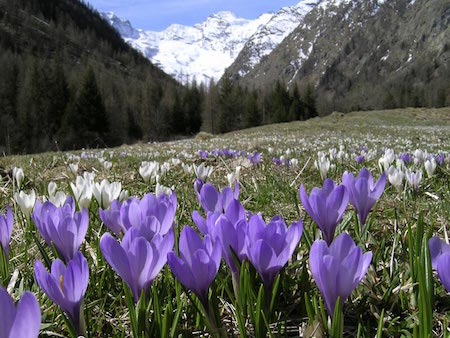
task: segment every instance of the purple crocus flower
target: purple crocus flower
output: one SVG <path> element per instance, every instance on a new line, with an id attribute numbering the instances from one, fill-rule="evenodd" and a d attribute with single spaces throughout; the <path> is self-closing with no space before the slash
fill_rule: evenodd
<path id="1" fill-rule="evenodd" d="M 120 232 L 125 233 L 127 229 L 124 225 L 120 216 L 120 212 L 122 207 L 122 203 L 117 200 L 113 200 L 109 209 L 110 210 L 104 210 L 101 208 L 99 208 L 99 214 L 100 218 L 107 228 L 111 230 L 112 232 L 118 236 L 120 236 Z"/>
<path id="2" fill-rule="evenodd" d="M 201 191 L 203 185 L 203 181 L 201 179 L 197 178 L 196 178 L 194 182 L 194 190 L 198 196 L 199 199 L 199 195 Z"/>
<path id="3" fill-rule="evenodd" d="M 205 159 L 209 157 L 209 155 L 208 151 L 204 150 L 199 150 L 199 153 L 198 151 L 199 156 L 203 159 Z"/>
<path id="4" fill-rule="evenodd" d="M 53 243 L 59 254 L 63 257 L 66 262 L 70 261 L 78 251 L 85 237 L 88 227 L 89 217 L 85 208 L 80 212 L 75 212 L 75 204 L 72 196 L 68 196 L 63 206 L 57 207 L 48 201 L 42 205 L 37 199 L 32 217 L 39 232 L 49 246 L 51 247 Z"/>
<path id="5" fill-rule="evenodd" d="M 0 306 L 2 314 L 2 318 L 0 320 L 0 337 L 29 338 L 38 337 L 40 328 L 41 318 L 40 307 L 34 295 L 29 292 L 25 292 L 15 308 L 13 300 L 5 289 L 0 286 Z"/>
<path id="6" fill-rule="evenodd" d="M 188 289 L 194 292 L 198 297 L 206 309 L 207 307 L 209 286 L 215 278 L 220 265 L 222 248 L 220 241 L 213 242 L 210 236 L 206 235 L 202 241 L 198 234 L 190 227 L 186 226 L 182 231 L 179 242 L 179 247 L 180 257 L 177 256 L 175 252 L 168 253 L 167 260 L 170 268 L 177 279 Z"/>
<path id="7" fill-rule="evenodd" d="M 276 157 L 273 157 L 273 162 L 275 165 L 279 165 L 283 164 L 281 160 Z"/>
<path id="8" fill-rule="evenodd" d="M 216 212 L 223 213 L 233 199 L 239 199 L 239 185 L 237 181 L 235 181 L 235 187 L 234 192 L 230 187 L 226 187 L 219 193 L 218 189 L 213 185 L 211 183 L 207 183 L 202 186 L 198 195 L 199 201 L 203 208 L 207 212 Z"/>
<path id="9" fill-rule="evenodd" d="M 312 275 L 323 297 L 329 315 L 333 316 L 335 305 L 339 295 L 343 304 L 364 277 L 372 258 L 372 252 L 362 253 L 362 249 L 356 245 L 352 238 L 346 233 L 342 233 L 328 246 L 326 242 L 322 240 L 316 240 L 311 247 L 309 264 Z"/>
<path id="10" fill-rule="evenodd" d="M 368 169 L 362 168 L 355 180 L 352 173 L 344 172 L 342 180 L 349 192 L 349 197 L 350 201 L 355 208 L 357 212 L 360 223 L 364 225 L 366 221 L 368 214 L 375 203 L 382 194 L 384 190 L 386 181 L 386 176 L 384 172 L 375 184 L 372 176 Z"/>
<path id="11" fill-rule="evenodd" d="M 134 198 L 128 203 L 123 205 L 120 211 L 121 221 L 126 229 L 133 227 L 139 230 L 142 236 L 144 236 L 149 242 L 156 234 L 165 235 L 172 229 L 177 205 L 177 198 L 175 193 L 173 193 L 169 196 L 165 194 L 161 194 L 157 198 L 154 194 L 148 193 L 141 200 Z"/>
<path id="12" fill-rule="evenodd" d="M 317 224 L 321 230 L 324 238 L 328 245 L 333 241 L 335 229 L 342 217 L 347 207 L 349 199 L 349 194 L 344 185 L 337 186 L 331 179 L 328 178 L 324 181 L 322 189 L 316 187 L 312 189 L 309 198 L 302 183 L 299 192 L 301 201 L 306 211 Z"/>
<path id="13" fill-rule="evenodd" d="M 78 335 L 83 335 L 85 330 L 84 325 L 84 321 L 81 308 L 83 300 L 89 281 L 89 271 L 87 262 L 84 256 L 78 251 L 69 262 L 66 267 L 62 261 L 57 259 L 52 263 L 51 270 L 49 274 L 42 263 L 37 259 L 35 263 L 35 275 L 37 282 L 46 295 L 65 312 L 72 323 Z"/>
<path id="14" fill-rule="evenodd" d="M 222 254 L 232 273 L 236 279 L 239 275 L 239 271 L 234 260 L 232 250 L 233 250 L 236 255 L 240 263 L 247 258 L 247 246 L 248 224 L 246 217 L 246 212 L 240 202 L 234 199 L 229 204 L 224 214 L 212 213 L 208 213 L 207 222 L 208 234 L 212 236 L 212 238 L 221 242 L 222 246 Z"/>
<path id="15" fill-rule="evenodd" d="M 443 165 L 445 157 L 444 154 L 439 154 L 436 156 L 436 160 L 439 164 L 441 166 Z"/>
<path id="16" fill-rule="evenodd" d="M 136 304 L 141 294 L 142 290 L 148 291 L 153 281 L 165 264 L 167 260 L 167 253 L 173 249 L 174 241 L 174 235 L 171 229 L 164 237 L 160 234 L 156 234 L 150 242 L 142 235 L 138 229 L 133 227 L 126 232 L 120 245 L 109 233 L 105 233 L 100 240 L 100 248 L 106 260 L 131 289 Z"/>
<path id="17" fill-rule="evenodd" d="M 252 156 L 252 154 L 248 154 L 247 157 L 249 160 L 253 165 L 257 165 L 260 161 L 261 157 L 261 154 L 259 152 L 255 152 Z"/>
<path id="18" fill-rule="evenodd" d="M 443 241 L 437 237 L 432 237 L 429 241 L 429 246 L 431 259 L 433 268 L 437 271 L 439 277 L 446 290 L 450 292 L 450 245 Z"/>
<path id="19" fill-rule="evenodd" d="M 4 214 L 0 215 L 0 243 L 5 254 L 7 260 L 8 260 L 9 252 L 9 245 L 12 232 L 13 222 L 13 214 L 8 204 L 7 206 L 7 210 L 6 214 Z"/>
<path id="20" fill-rule="evenodd" d="M 356 158 L 356 160 L 358 164 L 362 164 L 363 163 L 365 159 L 364 155 L 358 155 Z"/>
<path id="21" fill-rule="evenodd" d="M 402 159 L 405 164 L 412 163 L 414 158 L 413 158 L 412 154 L 407 153 L 403 153 L 399 155 L 400 159 Z"/>
<path id="22" fill-rule="evenodd" d="M 252 216 L 249 221 L 248 238 L 248 258 L 259 274 L 266 289 L 270 289 L 276 276 L 282 268 L 288 261 L 291 257 L 300 240 L 303 229 L 303 225 L 301 220 L 292 223 L 288 230 L 286 224 L 282 217 L 278 215 L 273 217 L 271 221 L 266 225 L 260 214 Z"/>

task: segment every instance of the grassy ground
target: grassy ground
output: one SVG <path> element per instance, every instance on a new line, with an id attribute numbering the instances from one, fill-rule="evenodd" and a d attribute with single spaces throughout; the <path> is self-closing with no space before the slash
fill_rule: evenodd
<path id="1" fill-rule="evenodd" d="M 194 174 L 185 172 L 175 158 L 188 165 L 204 163 L 215 168 L 208 180 L 221 189 L 229 184 L 225 176 L 240 167 L 241 202 L 248 212 L 261 212 L 266 220 L 280 213 L 288 224 L 301 218 L 304 225 L 304 234 L 291 262 L 281 272 L 279 294 L 271 326 L 274 336 L 304 336 L 319 324 L 315 336 L 319 338 L 328 325 L 321 320 L 320 305 L 307 312 L 308 299 L 319 304 L 320 294 L 308 270 L 309 249 L 313 240 L 321 236 L 315 224 L 306 213 L 298 197 L 299 186 L 303 183 L 308 193 L 323 183 L 314 163 L 320 150 L 332 157 L 328 176 L 340 184 L 345 170 L 356 174 L 365 165 L 377 179 L 380 175 L 378 160 L 387 148 L 393 149 L 396 155 L 422 150 L 432 154 L 445 154 L 445 161 L 430 178 L 425 175 L 417 191 L 405 185 L 399 192 L 387 183 L 384 194 L 369 215 L 369 232 L 361 237 L 355 229 L 354 210 L 350 205 L 336 232 L 347 231 L 365 251 L 372 250 L 374 257 L 366 277 L 344 305 L 344 336 L 413 336 L 414 326 L 421 319 L 417 268 L 414 257 L 423 255 L 420 242 L 433 235 L 445 238 L 450 218 L 450 108 L 438 109 L 404 109 L 331 115 L 306 121 L 259 127 L 218 136 L 163 143 L 139 144 L 112 149 L 51 153 L 0 158 L 0 167 L 9 172 L 14 167 L 22 167 L 26 178 L 21 189 L 28 192 L 34 189 L 39 197 L 46 196 L 49 181 L 56 182 L 59 190 L 69 194 L 69 183 L 75 181 L 75 176 L 69 169 L 69 164 L 78 163 L 78 176 L 85 171 L 96 172 L 95 182 L 100 182 L 104 178 L 121 183 L 132 197 L 155 191 L 155 183 L 144 183 L 138 171 L 142 161 L 169 162 L 170 169 L 160 176 L 160 184 L 173 188 L 179 200 L 175 223 L 178 235 L 184 224 L 193 225 L 192 210 L 201 210 L 193 189 Z M 81 250 L 90 264 L 90 281 L 84 305 L 88 323 L 88 336 L 128 336 L 130 332 L 129 316 L 120 279 L 102 257 L 98 247 L 99 237 L 107 230 L 99 219 L 97 202 L 93 199 L 89 209 L 90 229 Z M 38 296 L 42 311 L 42 336 L 67 335 L 61 311 L 39 290 L 34 278 L 33 261 L 42 257 L 30 234 L 36 229 L 29 225 L 14 202 L 13 194 L 17 189 L 7 174 L 0 182 L 0 213 L 4 213 L 6 204 L 14 205 L 15 219 L 10 251 L 9 276 L 3 276 L 3 285 L 8 286 L 16 300 L 24 290 L 30 290 Z M 175 336 L 204 335 L 206 330 L 185 290 L 180 289 L 167 265 L 153 284 L 163 308 L 171 304 L 174 315 L 181 305 L 181 316 L 171 333 Z M 223 263 L 213 288 L 221 296 L 220 315 L 229 336 L 240 335 L 231 298 L 225 291 L 231 283 L 227 266 Z M 433 336 L 444 336 L 444 323 L 450 312 L 450 297 L 434 273 L 433 282 Z M 254 166 L 243 156 L 227 158 L 214 155 L 202 160 L 197 151 L 225 148 L 249 152 L 262 152 L 262 162 Z M 274 165 L 272 158 L 298 159 L 298 165 Z M 361 155 L 361 149 L 365 149 L 365 161 L 361 164 L 356 163 L 356 155 Z M 250 318 L 247 323 L 248 336 L 255 335 Z M 407 165 L 412 170 L 424 169 L 422 163 Z M 53 255 L 43 240 L 39 240 L 49 255 Z M 113 167 L 105 170 L 104 161 L 110 161 Z M 155 320 L 152 308 L 149 319 Z"/>

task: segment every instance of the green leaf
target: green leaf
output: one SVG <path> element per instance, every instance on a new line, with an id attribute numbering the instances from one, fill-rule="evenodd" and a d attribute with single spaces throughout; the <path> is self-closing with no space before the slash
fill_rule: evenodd
<path id="1" fill-rule="evenodd" d="M 332 321 L 330 336 L 333 338 L 342 338 L 343 336 L 343 317 L 342 312 L 341 299 L 339 295 L 335 305 L 334 310 Z"/>

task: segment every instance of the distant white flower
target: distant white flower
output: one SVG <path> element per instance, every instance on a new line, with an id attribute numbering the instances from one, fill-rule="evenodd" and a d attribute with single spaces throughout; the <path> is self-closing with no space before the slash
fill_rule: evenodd
<path id="1" fill-rule="evenodd" d="M 269 153 L 272 154 L 274 153 L 274 148 L 273 147 L 269 147 L 268 150 Z"/>
<path id="2" fill-rule="evenodd" d="M 385 172 L 387 172 L 391 164 L 394 162 L 395 158 L 395 154 L 393 150 L 388 148 L 387 150 L 386 148 L 384 155 L 380 158 L 378 162 L 380 170 L 380 171 Z"/>
<path id="3" fill-rule="evenodd" d="M 69 169 L 74 176 L 76 176 L 78 171 L 78 164 L 76 163 L 70 163 L 69 165 Z"/>
<path id="4" fill-rule="evenodd" d="M 63 206 L 65 201 L 67 197 L 65 193 L 61 191 L 59 191 L 54 194 L 54 195 L 49 197 L 49 201 L 57 207 L 59 207 Z"/>
<path id="5" fill-rule="evenodd" d="M 57 186 L 55 182 L 51 181 L 48 185 L 48 189 L 47 189 L 49 197 L 50 197 L 54 196 L 56 192 Z"/>
<path id="6" fill-rule="evenodd" d="M 206 165 L 202 162 L 199 166 L 197 166 L 194 164 L 193 163 L 193 168 L 194 172 L 199 179 L 204 182 L 206 182 L 207 179 L 211 174 L 213 170 L 213 167 L 211 166 L 204 166 Z"/>
<path id="7" fill-rule="evenodd" d="M 23 191 L 18 192 L 20 193 L 15 193 L 14 196 L 16 203 L 18 204 L 22 211 L 24 215 L 28 218 L 30 215 L 32 211 L 35 204 L 36 198 L 35 192 L 36 191 L 32 190 L 31 191 L 28 195 Z"/>
<path id="8" fill-rule="evenodd" d="M 98 203 L 101 208 L 105 209 L 109 208 L 112 201 L 119 198 L 121 190 L 121 182 L 114 182 L 110 183 L 106 178 L 100 184 L 96 182 L 93 187 L 92 191 Z"/>
<path id="9" fill-rule="evenodd" d="M 170 171 L 170 164 L 169 162 L 165 162 L 161 165 L 160 170 L 161 175 L 163 175 L 168 172 Z"/>
<path id="10" fill-rule="evenodd" d="M 108 161 L 104 161 L 103 164 L 104 169 L 106 170 L 110 170 L 113 164 L 112 162 Z"/>
<path id="11" fill-rule="evenodd" d="M 12 171 L 13 178 L 15 181 L 18 188 L 20 189 L 21 186 L 24 180 L 24 173 L 22 169 L 23 168 L 18 167 L 14 167 Z"/>
<path id="12" fill-rule="evenodd" d="M 298 159 L 294 158 L 293 157 L 290 161 L 291 166 L 296 167 L 298 166 Z"/>
<path id="13" fill-rule="evenodd" d="M 330 160 L 324 155 L 322 155 L 323 153 L 321 152 L 318 154 L 323 156 L 319 156 L 318 160 L 315 160 L 314 164 L 317 170 L 318 168 L 321 177 L 323 181 L 324 180 L 327 178 L 327 174 L 330 168 Z"/>
<path id="14" fill-rule="evenodd" d="M 399 191 L 402 189 L 404 176 L 405 176 L 404 172 L 400 169 L 393 166 L 391 166 L 388 171 L 388 179 L 391 184 L 392 185 Z"/>
<path id="15" fill-rule="evenodd" d="M 170 196 L 171 196 L 172 192 L 172 189 L 168 187 L 166 187 L 158 183 L 156 184 L 155 193 L 156 197 L 160 197 L 159 196 L 164 194 Z"/>
<path id="16" fill-rule="evenodd" d="M 416 190 L 417 190 L 419 186 L 422 179 L 422 170 L 418 170 L 417 172 L 413 172 L 409 170 L 407 170 L 406 173 L 406 177 L 408 182 L 410 186 Z"/>
<path id="17" fill-rule="evenodd" d="M 420 149 L 416 149 L 414 153 L 414 162 L 415 164 L 419 164 L 424 162 L 428 154 Z"/>
<path id="18" fill-rule="evenodd" d="M 432 160 L 426 160 L 424 166 L 428 177 L 432 177 L 436 168 L 437 164 L 435 159 L 433 158 L 430 159 Z"/>
<path id="19" fill-rule="evenodd" d="M 230 187 L 234 187 L 235 183 L 235 181 L 238 181 L 239 183 L 240 178 L 240 174 L 241 166 L 237 166 L 234 172 L 227 174 L 227 179 Z"/>
<path id="20" fill-rule="evenodd" d="M 177 158 L 172 158 L 171 161 L 172 165 L 176 166 L 180 164 L 181 162 L 181 160 Z"/>
<path id="21" fill-rule="evenodd" d="M 192 173 L 193 169 L 192 165 L 187 165 L 189 164 L 182 163 L 181 166 L 182 164 L 183 171 L 187 174 L 188 174 Z"/>
<path id="22" fill-rule="evenodd" d="M 88 210 L 91 202 L 93 191 L 93 178 L 96 174 L 85 172 L 83 176 L 77 176 L 75 184 L 71 182 L 70 184 L 74 197 L 78 204 L 80 211 L 83 207 Z"/>
<path id="23" fill-rule="evenodd" d="M 122 190 L 119 196 L 119 201 L 122 202 L 128 199 L 129 198 L 129 194 L 128 190 Z"/>
<path id="24" fill-rule="evenodd" d="M 150 162 L 143 161 L 139 169 L 139 172 L 145 183 L 148 183 L 155 178 L 159 171 L 159 163 L 154 161 Z"/>
<path id="25" fill-rule="evenodd" d="M 285 151 L 285 155 L 288 157 L 290 157 L 292 152 L 290 148 L 289 148 Z"/>

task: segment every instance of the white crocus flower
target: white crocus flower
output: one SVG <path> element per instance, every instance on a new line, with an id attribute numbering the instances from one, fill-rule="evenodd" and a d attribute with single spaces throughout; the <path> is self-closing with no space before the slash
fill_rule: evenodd
<path id="1" fill-rule="evenodd" d="M 406 172 L 406 177 L 408 182 L 410 186 L 416 190 L 417 190 L 419 186 L 422 179 L 422 170 L 418 170 L 417 172 L 413 172 L 408 170 Z"/>
<path id="2" fill-rule="evenodd" d="M 93 179 L 93 175 L 89 173 L 85 172 L 83 177 L 77 176 L 75 184 L 71 183 L 70 184 L 74 197 L 78 204 L 80 211 L 83 207 L 88 210 L 91 202 L 93 191 L 93 181 L 90 179 Z"/>
<path id="3" fill-rule="evenodd" d="M 121 182 L 114 182 L 110 183 L 107 179 L 103 179 L 101 183 L 95 183 L 93 187 L 93 193 L 98 203 L 101 208 L 105 209 L 109 208 L 112 201 L 119 198 L 121 190 Z"/>
<path id="4" fill-rule="evenodd" d="M 69 165 L 69 169 L 74 176 L 76 176 L 78 171 L 78 164 L 76 163 L 70 163 Z"/>
<path id="5" fill-rule="evenodd" d="M 29 217 L 32 211 L 35 204 L 36 198 L 35 191 L 31 189 L 31 193 L 27 194 L 23 191 L 18 192 L 20 193 L 15 193 L 14 196 L 16 202 L 19 206 L 23 213 L 27 218 Z"/>
<path id="6" fill-rule="evenodd" d="M 330 168 L 330 160 L 324 155 L 320 157 L 319 158 L 319 159 L 314 162 L 315 167 L 319 170 L 322 180 L 324 180 L 327 178 L 327 174 Z"/>
<path id="7" fill-rule="evenodd" d="M 391 166 L 388 171 L 388 179 L 391 184 L 392 185 L 399 191 L 402 189 L 403 181 L 405 175 L 403 171 L 400 169 L 393 166 Z"/>
<path id="8" fill-rule="evenodd" d="M 189 164 L 182 163 L 181 166 L 182 164 L 183 171 L 187 174 L 188 174 L 192 173 L 193 169 L 192 165 L 187 165 Z"/>
<path id="9" fill-rule="evenodd" d="M 211 174 L 213 170 L 213 167 L 211 166 L 204 166 L 206 165 L 202 162 L 199 166 L 195 166 L 197 165 L 193 164 L 193 169 L 196 175 L 201 181 L 206 182 L 207 179 Z"/>
<path id="10" fill-rule="evenodd" d="M 298 159 L 294 158 L 293 158 L 290 160 L 291 166 L 296 167 L 297 167 L 299 162 L 298 163 Z"/>
<path id="11" fill-rule="evenodd" d="M 171 161 L 172 165 L 176 166 L 180 164 L 181 162 L 181 160 L 177 158 L 172 158 Z"/>
<path id="12" fill-rule="evenodd" d="M 13 177 L 16 183 L 19 190 L 24 180 L 24 173 L 22 168 L 18 167 L 14 167 L 12 171 Z"/>
<path id="13" fill-rule="evenodd" d="M 274 148 L 273 147 L 269 147 L 268 150 L 269 153 L 272 154 L 274 153 Z"/>
<path id="14" fill-rule="evenodd" d="M 420 149 L 416 149 L 414 153 L 414 162 L 415 164 L 419 164 L 424 162 L 426 158 L 426 153 L 424 152 Z"/>
<path id="15" fill-rule="evenodd" d="M 53 196 L 50 196 L 49 201 L 57 207 L 59 207 L 63 206 L 65 201 L 67 197 L 65 193 L 61 191 L 57 191 Z"/>
<path id="16" fill-rule="evenodd" d="M 432 177 L 436 168 L 437 164 L 435 159 L 433 158 L 430 159 L 432 160 L 426 160 L 424 166 L 428 177 Z"/>
<path id="17" fill-rule="evenodd" d="M 49 197 L 51 197 L 55 196 L 56 191 L 57 187 L 56 183 L 52 181 L 48 184 L 48 189 L 47 189 Z"/>
<path id="18" fill-rule="evenodd" d="M 103 166 L 105 170 L 109 170 L 111 169 L 113 164 L 111 163 L 113 162 L 108 161 L 104 161 L 103 164 Z"/>
<path id="19" fill-rule="evenodd" d="M 122 190 L 119 196 L 119 201 L 122 202 L 128 199 L 129 198 L 129 194 L 128 190 Z"/>
<path id="20" fill-rule="evenodd" d="M 157 162 L 151 161 L 153 162 L 149 162 L 143 161 L 139 169 L 139 172 L 145 183 L 148 183 L 154 179 L 158 173 L 159 169 L 159 163 Z"/>
<path id="21" fill-rule="evenodd" d="M 168 187 L 166 187 L 158 183 L 156 184 L 155 193 L 156 197 L 160 197 L 159 196 L 164 194 L 168 196 L 171 196 L 172 192 L 172 189 Z"/>

